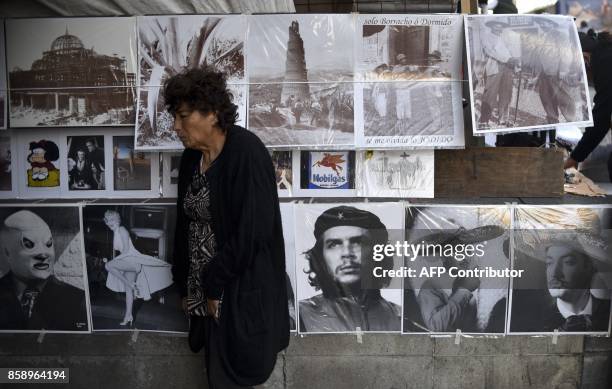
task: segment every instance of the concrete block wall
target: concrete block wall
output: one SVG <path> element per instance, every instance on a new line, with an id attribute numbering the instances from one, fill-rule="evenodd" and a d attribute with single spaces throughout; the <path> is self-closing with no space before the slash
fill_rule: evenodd
<path id="1" fill-rule="evenodd" d="M 610 377 L 612 366 L 612 339 L 562 335 L 554 345 L 551 337 L 510 336 L 499 338 L 461 338 L 460 344 L 456 346 L 454 337 L 403 336 L 387 334 L 365 334 L 360 344 L 355 335 L 328 335 L 292 336 L 289 348 L 279 356 L 275 370 L 263 388 L 356 389 L 364 388 L 381 389 L 452 389 L 456 388 L 477 389 L 607 389 L 612 388 Z M 134 343 L 130 333 L 96 333 L 89 335 L 47 334 L 39 344 L 37 334 L 0 334 L 0 367 L 70 367 L 71 384 L 53 387 L 105 389 L 207 388 L 202 354 L 194 354 L 188 349 L 185 337 L 170 334 L 140 333 Z"/>

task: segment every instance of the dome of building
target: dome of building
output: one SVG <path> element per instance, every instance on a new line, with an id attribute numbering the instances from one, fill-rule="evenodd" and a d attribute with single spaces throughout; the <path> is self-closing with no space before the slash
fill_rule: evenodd
<path id="1" fill-rule="evenodd" d="M 59 37 L 54 40 L 51 46 L 52 51 L 58 50 L 75 49 L 80 49 L 84 47 L 82 41 L 78 37 L 69 34 L 66 28 L 66 33 Z"/>

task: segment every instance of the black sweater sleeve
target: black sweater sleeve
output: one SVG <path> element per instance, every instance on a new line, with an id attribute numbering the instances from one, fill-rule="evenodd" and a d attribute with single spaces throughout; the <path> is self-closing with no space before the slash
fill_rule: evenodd
<path id="1" fill-rule="evenodd" d="M 223 245 L 212 259 L 207 268 L 204 282 L 206 295 L 213 299 L 219 299 L 226 284 L 243 273 L 257 256 L 263 252 L 270 253 L 274 238 L 275 226 L 274 218 L 278 200 L 274 172 L 270 157 L 264 145 L 246 135 L 240 146 L 232 149 L 226 173 L 229 180 L 228 197 L 224 200 L 229 202 L 230 215 L 223 215 L 224 223 L 231 223 L 231 233 L 227 236 Z"/>
<path id="2" fill-rule="evenodd" d="M 192 171 L 197 155 L 196 151 L 187 149 L 183 152 L 179 169 L 179 173 L 177 203 L 176 213 L 177 213 L 174 239 L 173 260 L 172 275 L 173 273 L 173 280 L 177 286 L 181 297 L 187 297 L 187 280 L 189 269 L 188 244 L 188 222 L 183 209 L 183 202 L 186 190 L 192 175 Z"/>

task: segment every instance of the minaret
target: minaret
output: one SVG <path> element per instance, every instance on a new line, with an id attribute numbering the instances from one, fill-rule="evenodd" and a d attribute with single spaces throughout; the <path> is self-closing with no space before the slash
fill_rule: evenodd
<path id="1" fill-rule="evenodd" d="M 299 33 L 299 23 L 296 21 L 292 21 L 289 31 L 287 46 L 286 66 L 284 81 L 281 94 L 281 105 L 284 105 L 289 98 L 293 96 L 292 100 L 295 102 L 299 99 L 303 102 L 309 99 L 309 90 L 306 65 L 305 60 L 305 55 L 303 41 Z"/>

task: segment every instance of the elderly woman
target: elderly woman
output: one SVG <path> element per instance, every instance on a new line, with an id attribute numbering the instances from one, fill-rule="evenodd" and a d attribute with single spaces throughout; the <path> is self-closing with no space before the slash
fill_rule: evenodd
<path id="1" fill-rule="evenodd" d="M 107 210 L 104 215 L 104 222 L 113 233 L 113 250 L 120 253 L 104 265 L 108 272 L 106 286 L 113 291 L 126 293 L 126 308 L 123 321 L 119 325 L 131 325 L 133 321 L 132 307 L 134 298 L 142 298 L 147 301 L 151 299 L 151 294 L 172 285 L 172 277 L 170 264 L 157 258 L 140 253 L 133 245 L 127 229 L 121 225 L 121 219 L 118 212 L 111 210 Z"/>
<path id="2" fill-rule="evenodd" d="M 277 353 L 289 344 L 289 319 L 285 273 L 284 246 L 274 167 L 267 149 L 254 134 L 236 124 L 237 108 L 232 102 L 223 74 L 207 68 L 187 70 L 167 80 L 164 87 L 164 97 L 169 111 L 175 118 L 174 129 L 186 148 L 182 155 L 179 171 L 177 213 L 173 275 L 183 295 L 184 308 L 190 316 L 190 346 L 196 353 L 203 345 L 206 355 L 208 380 L 210 388 L 229 388 L 261 384 L 268 379 L 275 365 Z"/>

